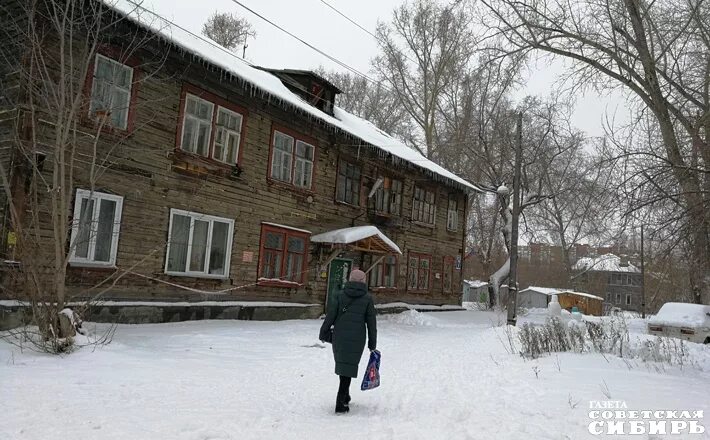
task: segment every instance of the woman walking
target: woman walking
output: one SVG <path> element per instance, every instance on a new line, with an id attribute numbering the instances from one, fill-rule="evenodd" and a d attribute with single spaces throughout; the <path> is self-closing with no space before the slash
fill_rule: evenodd
<path id="1" fill-rule="evenodd" d="M 367 326 L 368 349 L 373 352 L 376 348 L 377 333 L 376 324 L 376 313 L 372 296 L 368 294 L 366 282 L 366 273 L 356 268 L 351 273 L 343 291 L 329 307 L 324 321 L 321 327 L 319 339 L 323 341 L 331 341 L 329 334 L 332 330 L 332 345 L 335 362 L 335 373 L 341 379 L 336 400 L 335 413 L 349 412 L 350 395 L 349 390 L 351 379 L 357 377 L 358 365 L 364 350 Z"/>

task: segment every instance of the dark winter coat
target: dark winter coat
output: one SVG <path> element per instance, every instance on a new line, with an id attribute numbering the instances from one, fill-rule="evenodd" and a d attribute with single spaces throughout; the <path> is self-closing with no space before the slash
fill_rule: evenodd
<path id="1" fill-rule="evenodd" d="M 342 294 L 338 296 L 329 308 L 320 330 L 320 340 L 324 340 L 326 334 L 335 323 L 332 346 L 335 360 L 335 374 L 352 378 L 357 377 L 359 363 L 364 350 L 367 326 L 368 349 L 376 350 L 377 333 L 376 324 L 376 313 L 372 296 L 368 294 L 366 283 L 348 282 L 345 286 Z"/>

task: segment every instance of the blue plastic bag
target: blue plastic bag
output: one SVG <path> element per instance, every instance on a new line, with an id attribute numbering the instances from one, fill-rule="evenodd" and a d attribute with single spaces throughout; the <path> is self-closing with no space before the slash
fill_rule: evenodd
<path id="1" fill-rule="evenodd" d="M 380 366 L 381 354 L 379 351 L 375 350 L 371 352 L 370 357 L 363 379 L 361 386 L 362 391 L 373 389 L 380 385 L 380 377 L 379 370 Z"/>

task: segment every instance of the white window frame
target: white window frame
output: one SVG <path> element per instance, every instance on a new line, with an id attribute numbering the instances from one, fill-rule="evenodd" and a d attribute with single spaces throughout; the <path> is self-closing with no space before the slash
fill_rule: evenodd
<path id="1" fill-rule="evenodd" d="M 97 73 L 100 60 L 129 71 L 128 89 L 111 83 L 111 96 L 113 96 L 113 89 L 115 88 L 127 92 L 127 99 L 125 116 L 120 126 L 116 127 L 123 130 L 127 130 L 131 103 L 134 71 L 133 67 L 124 64 L 100 54 L 96 54 L 92 79 L 92 86 L 89 109 L 90 117 L 94 117 L 96 112 L 100 110 L 108 110 L 110 114 L 111 109 L 100 109 L 94 108 L 94 95 L 97 85 L 96 73 Z"/>
<path id="2" fill-rule="evenodd" d="M 241 134 L 243 127 L 243 115 L 239 113 L 222 106 L 217 106 L 217 111 L 214 116 L 214 132 L 213 141 L 211 146 L 212 150 L 212 158 L 218 161 L 232 165 L 238 164 L 241 140 Z M 215 156 L 216 149 L 215 147 L 218 142 L 219 132 L 224 130 L 226 141 L 232 135 L 237 137 L 237 144 L 233 159 L 226 157 L 228 148 L 227 144 L 223 145 L 223 157 L 219 158 Z M 219 112 L 224 112 L 230 116 L 238 118 L 239 122 L 238 127 L 238 131 L 219 125 Z"/>
<path id="3" fill-rule="evenodd" d="M 447 210 L 447 230 L 456 232 L 458 229 L 458 200 L 455 198 L 449 197 L 448 201 Z M 451 207 L 452 201 L 456 208 L 452 210 Z"/>
<path id="4" fill-rule="evenodd" d="M 190 93 L 186 93 L 184 102 L 183 103 L 183 114 L 180 141 L 180 149 L 188 153 L 198 155 L 204 157 L 210 157 L 210 152 L 212 136 L 212 130 L 214 129 L 215 103 Z M 205 156 L 196 151 L 199 129 L 195 136 L 193 144 L 189 149 L 185 148 L 184 137 L 187 118 L 194 119 L 198 125 L 208 120 L 209 129 L 207 133 L 207 151 Z M 210 116 L 209 120 L 199 118 L 188 113 L 187 109 L 189 100 L 193 99 L 199 103 L 201 101 L 208 104 L 211 108 Z"/>
<path id="5" fill-rule="evenodd" d="M 234 228 L 234 220 L 232 219 L 209 215 L 172 208 L 170 210 L 168 237 L 166 247 L 166 251 L 164 269 L 164 273 L 173 276 L 182 276 L 202 278 L 221 279 L 225 279 L 229 278 Z M 168 270 L 173 223 L 174 215 L 190 217 L 190 223 L 187 250 L 187 256 L 185 264 L 185 271 L 172 271 Z M 225 256 L 225 274 L 209 274 L 210 254 L 214 221 L 229 224 L 229 228 Z M 190 259 L 192 251 L 192 243 L 194 231 L 194 224 L 195 220 L 206 221 L 210 222 L 206 243 L 204 269 L 203 271 L 189 271 Z"/>
<path id="6" fill-rule="evenodd" d="M 307 189 L 311 189 L 313 182 L 313 174 L 315 155 L 315 146 L 302 140 L 296 139 L 294 145 L 293 154 L 294 168 L 292 182 L 296 187 Z M 305 164 L 310 164 L 310 168 L 307 181 L 307 185 L 302 185 L 298 182 L 296 182 L 296 178 L 299 168 L 305 169 Z M 300 143 L 311 150 L 312 161 L 306 158 L 298 155 L 298 147 Z"/>
<path id="7" fill-rule="evenodd" d="M 271 148 L 272 149 L 271 156 L 271 166 L 269 172 L 270 178 L 276 181 L 291 184 L 293 183 L 294 175 L 295 138 L 278 130 L 274 130 L 273 138 Z M 276 162 L 276 154 L 278 150 L 280 158 L 285 157 L 289 157 L 289 176 L 287 180 L 274 176 L 274 166 Z M 276 139 L 279 135 L 290 140 L 291 150 L 289 152 L 276 148 Z M 283 158 L 279 163 L 279 173 L 283 164 Z"/>
<path id="8" fill-rule="evenodd" d="M 70 252 L 69 263 L 73 265 L 82 266 L 90 266 L 115 267 L 116 257 L 119 237 L 122 212 L 123 197 L 116 195 L 81 189 L 77 189 L 75 200 L 70 243 Z M 96 227 L 100 210 L 100 202 L 103 200 L 114 201 L 116 204 L 116 209 L 114 213 L 114 229 L 112 235 L 112 240 L 109 261 L 106 262 L 94 260 L 96 248 Z M 88 252 L 87 258 L 76 257 L 76 241 L 79 230 L 81 211 L 81 202 L 86 199 L 94 200 L 94 211 L 92 216 Z"/>

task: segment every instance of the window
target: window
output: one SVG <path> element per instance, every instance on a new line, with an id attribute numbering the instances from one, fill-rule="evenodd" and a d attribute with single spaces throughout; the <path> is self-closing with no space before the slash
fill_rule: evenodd
<path id="1" fill-rule="evenodd" d="M 621 302 L 621 294 L 619 293 L 616 294 L 616 299 L 615 303 L 618 304 L 622 303 Z"/>
<path id="2" fill-rule="evenodd" d="M 606 294 L 606 298 L 607 302 L 611 302 L 612 300 L 612 293 L 608 292 Z"/>
<path id="3" fill-rule="evenodd" d="M 131 98 L 131 89 L 133 77 L 133 69 L 125 65 L 101 55 L 96 54 L 91 90 L 90 115 L 98 118 L 107 117 L 106 123 L 121 129 L 126 129 L 128 125 L 128 116 Z"/>
<path id="4" fill-rule="evenodd" d="M 183 119 L 183 127 L 181 148 L 185 151 L 197 154 L 203 156 L 208 156 L 209 143 L 212 127 L 212 115 L 214 105 L 210 102 L 192 95 L 188 94 L 185 100 L 185 107 Z"/>
<path id="5" fill-rule="evenodd" d="M 213 153 L 213 158 L 219 161 L 230 164 L 236 164 L 238 160 L 238 155 L 241 136 L 242 118 L 240 114 L 219 106 L 216 121 L 216 129 Z"/>
<path id="6" fill-rule="evenodd" d="M 403 185 L 401 180 L 393 179 L 384 176 L 382 185 L 378 189 L 375 194 L 375 209 L 377 212 L 396 216 L 400 215 Z"/>
<path id="7" fill-rule="evenodd" d="M 434 192 L 419 187 L 415 187 L 413 203 L 413 214 L 412 212 L 413 221 L 416 221 L 428 224 L 434 224 L 436 206 L 435 205 L 435 197 Z"/>
<path id="8" fill-rule="evenodd" d="M 431 264 L 431 255 L 415 254 L 411 253 L 409 257 L 408 278 L 408 289 L 410 290 L 427 291 L 429 288 L 429 284 Z"/>
<path id="9" fill-rule="evenodd" d="M 339 162 L 337 183 L 336 190 L 336 200 L 342 202 L 358 206 L 360 202 L 360 183 L 361 171 L 359 166 L 341 159 Z"/>
<path id="10" fill-rule="evenodd" d="M 234 221 L 229 219 L 174 209 L 171 209 L 169 236 L 165 273 L 173 275 L 181 275 L 201 277 L 226 278 L 229 274 L 229 269 Z"/>
<path id="11" fill-rule="evenodd" d="M 450 256 L 443 257 L 443 270 L 442 281 L 443 291 L 447 293 L 452 292 L 453 284 L 453 280 L 454 258 Z"/>
<path id="12" fill-rule="evenodd" d="M 274 130 L 273 137 L 270 177 L 275 180 L 291 184 L 297 187 L 307 189 L 311 189 L 312 185 L 315 151 L 315 147 L 311 144 L 293 137 L 278 130 Z"/>
<path id="13" fill-rule="evenodd" d="M 397 260 L 396 256 L 386 256 L 369 271 L 369 286 L 372 288 L 396 288 Z"/>
<path id="14" fill-rule="evenodd" d="M 109 194 L 78 189 L 76 195 L 72 227 L 70 251 L 70 263 L 112 266 L 115 264 L 121 217 L 123 197 Z"/>
<path id="15" fill-rule="evenodd" d="M 279 283 L 300 284 L 304 283 L 307 264 L 307 254 L 309 233 L 303 231 L 264 224 L 262 225 L 259 276 L 260 283 L 268 282 Z"/>
<path id="16" fill-rule="evenodd" d="M 206 92 L 195 90 L 201 96 L 186 92 L 182 112 L 182 130 L 180 140 L 180 149 L 186 152 L 213 159 L 226 164 L 233 165 L 238 162 L 242 128 L 244 118 L 241 112 L 245 111 Z M 192 86 L 187 90 L 194 90 Z"/>
<path id="17" fill-rule="evenodd" d="M 448 200 L 447 219 L 447 230 L 452 231 L 456 231 L 458 227 L 458 205 L 457 201 L 454 197 L 450 196 Z"/>
<path id="18" fill-rule="evenodd" d="M 631 294 L 626 294 L 626 305 L 631 305 Z"/>

